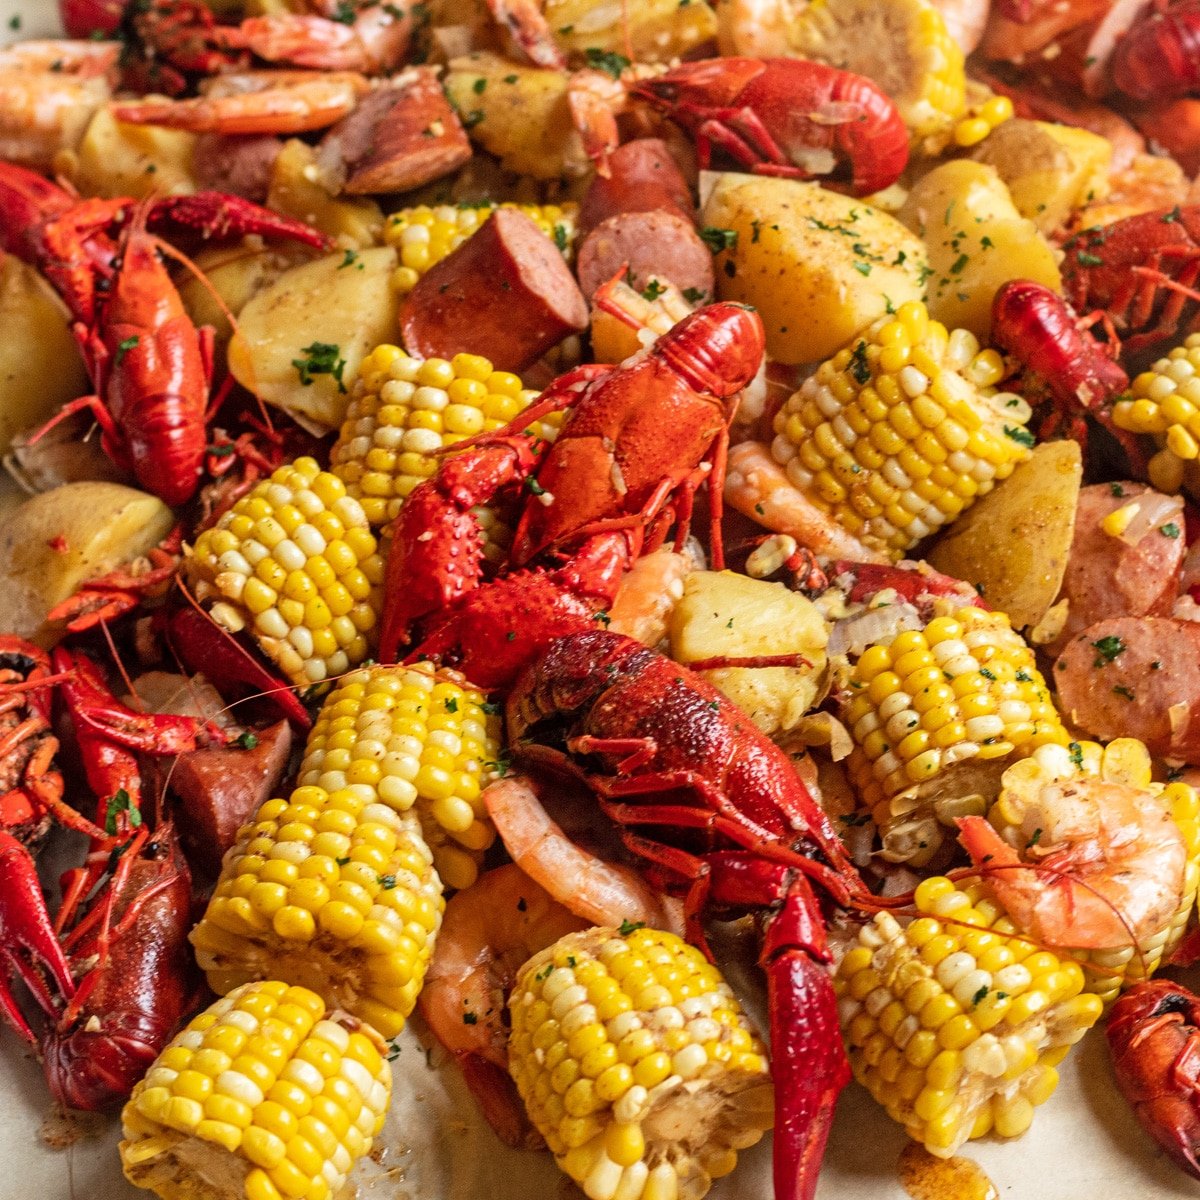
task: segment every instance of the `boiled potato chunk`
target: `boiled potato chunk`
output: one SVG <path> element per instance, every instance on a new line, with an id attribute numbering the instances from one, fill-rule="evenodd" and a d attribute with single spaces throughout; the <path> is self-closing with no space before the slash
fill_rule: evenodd
<path id="1" fill-rule="evenodd" d="M 1001 285 L 1013 279 L 1028 279 L 1060 292 L 1062 284 L 1055 253 L 1033 222 L 1021 216 L 995 167 L 967 160 L 953 160 L 934 168 L 918 181 L 898 215 L 900 220 L 927 243 L 930 273 L 927 284 L 927 300 L 930 316 L 952 329 L 965 328 L 986 342 L 990 331 L 992 302 Z"/>
<path id="2" fill-rule="evenodd" d="M 84 581 L 114 569 L 118 564 L 147 553 L 169 532 L 175 521 L 174 513 L 156 497 L 119 484 L 104 482 L 71 483 L 27 500 L 0 523 L 0 610 L 4 615 L 4 632 L 27 638 L 47 648 L 61 637 L 63 630 L 46 622 L 47 611 L 73 594 Z"/>
<path id="3" fill-rule="evenodd" d="M 187 131 L 117 122 L 108 108 L 102 108 L 94 116 L 77 151 L 57 165 L 84 195 L 111 198 L 129 196 L 142 198 L 152 194 L 190 194 L 196 190 L 192 164 L 196 135 Z"/>
<path id="4" fill-rule="evenodd" d="M 544 14 L 557 42 L 565 51 L 583 57 L 590 52 L 631 54 L 638 63 L 668 62 L 715 38 L 717 30 L 717 18 L 712 8 L 701 0 L 690 0 L 684 5 L 678 0 L 643 0 L 627 6 L 607 0 L 546 0 Z"/>
<path id="5" fill-rule="evenodd" d="M 702 223 L 713 244 L 727 243 L 716 260 L 717 298 L 744 302 L 758 308 L 765 324 L 768 353 L 777 360 L 793 364 L 817 362 L 830 356 L 893 306 L 921 298 L 926 255 L 923 243 L 893 218 L 862 201 L 831 192 L 814 183 L 732 173 L 718 175 L 704 205 Z"/>
<path id="6" fill-rule="evenodd" d="M 1011 119 L 998 126 L 977 148 L 972 158 L 994 167 L 1005 184 L 1020 215 L 1033 221 L 1042 233 L 1049 234 L 1062 227 L 1076 209 L 1107 194 L 1113 145 L 1105 138 L 1084 129 L 1024 119 Z"/>
<path id="7" fill-rule="evenodd" d="M 88 390 L 86 374 L 76 343 L 69 330 L 67 310 L 44 279 L 32 268 L 10 255 L 0 260 L 0 386 L 0 455 L 8 452 L 15 435 L 45 422 L 66 402 L 84 394 Z"/>
<path id="8" fill-rule="evenodd" d="M 314 148 L 297 139 L 289 139 L 275 159 L 268 191 L 267 207 L 306 222 L 345 246 L 362 247 L 374 245 L 381 240 L 384 220 L 382 211 L 374 200 L 366 198 L 335 197 L 332 188 L 325 186 Z"/>
<path id="9" fill-rule="evenodd" d="M 696 571 L 685 578 L 683 596 L 672 612 L 670 623 L 671 656 L 684 664 L 714 657 L 792 654 L 804 655 L 811 667 L 721 668 L 702 673 L 732 701 L 748 713 L 755 724 L 767 734 L 793 729 L 818 701 L 824 689 L 827 625 L 812 601 L 778 583 L 769 583 L 730 572 Z"/>
<path id="10" fill-rule="evenodd" d="M 267 403 L 283 409 L 310 431 L 320 434 L 339 428 L 349 399 L 349 388 L 363 356 L 379 343 L 396 339 L 398 311 L 390 276 L 398 264 L 394 250 L 384 247 L 361 250 L 348 266 L 342 252 L 291 268 L 251 299 L 242 310 L 228 352 L 229 367 L 237 381 Z"/>
<path id="11" fill-rule="evenodd" d="M 592 169 L 579 134 L 574 127 L 567 101 L 568 75 L 559 71 L 522 65 L 488 52 L 478 52 L 452 59 L 443 82 L 446 94 L 459 113 L 473 142 L 498 158 L 506 170 L 544 180 L 580 177 Z"/>
<path id="12" fill-rule="evenodd" d="M 239 245 L 207 249 L 193 257 L 204 277 L 203 281 L 190 274 L 180 282 L 179 292 L 189 316 L 197 326 L 210 326 L 215 330 L 218 346 L 223 347 L 233 332 L 225 310 L 236 317 L 254 295 L 275 281 L 284 271 L 312 257 L 314 252 L 295 243 L 284 243 L 261 249 L 247 241 Z"/>
<path id="13" fill-rule="evenodd" d="M 1030 627 L 1040 622 L 1060 591 L 1071 545 L 1082 475 L 1080 447 L 1074 441 L 1064 440 L 1039 444 L 1028 459 L 949 527 L 928 553 L 928 562 L 940 571 L 974 584 L 991 606 L 1008 614 L 1015 629 Z"/>

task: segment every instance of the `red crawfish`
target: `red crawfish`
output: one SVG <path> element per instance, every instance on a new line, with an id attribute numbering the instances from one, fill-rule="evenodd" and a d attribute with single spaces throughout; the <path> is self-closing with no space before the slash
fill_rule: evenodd
<path id="1" fill-rule="evenodd" d="M 1110 1012 L 1106 1032 L 1117 1083 L 1144 1129 L 1184 1171 L 1200 1180 L 1200 1001 L 1200 997 L 1165 979 L 1136 983 L 1118 999 Z"/>
<path id="2" fill-rule="evenodd" d="M 1062 277 L 1065 296 L 1078 313 L 1103 313 L 1119 337 L 1123 354 L 1154 356 L 1164 351 L 1195 329 L 1200 293 L 1195 287 L 1200 276 L 1200 206 L 1192 205 L 1137 214 L 1107 225 L 1083 229 L 1063 245 Z"/>
<path id="3" fill-rule="evenodd" d="M 689 939 L 704 948 L 702 918 L 757 915 L 762 925 L 761 963 L 767 974 L 777 1111 L 774 1148 L 775 1196 L 812 1200 L 835 1101 L 850 1073 L 839 1029 L 821 901 L 876 908 L 831 825 L 785 755 L 722 693 L 693 672 L 622 635 L 595 629 L 559 638 L 534 659 L 515 685 L 507 704 L 508 735 L 518 757 L 571 769 L 594 790 L 604 811 L 620 825 L 625 844 L 651 865 L 652 875 L 686 896 Z"/>
<path id="4" fill-rule="evenodd" d="M 631 86 L 631 94 L 650 103 L 695 136 L 701 168 L 707 167 L 714 147 L 754 172 L 803 179 L 819 178 L 822 183 L 863 196 L 889 187 L 902 174 L 908 159 L 909 133 L 893 101 L 871 79 L 816 62 L 793 58 L 724 57 L 687 63 Z"/>
<path id="5" fill-rule="evenodd" d="M 86 407 L 101 426 L 105 451 L 147 489 L 171 505 L 184 504 L 195 492 L 204 466 L 207 440 L 206 422 L 212 362 L 212 335 L 193 326 L 160 255 L 161 241 L 147 230 L 149 224 L 188 232 L 202 239 L 249 232 L 272 233 L 324 248 L 328 239 L 304 224 L 265 210 L 240 198 L 212 192 L 138 203 L 126 199 L 77 201 L 62 189 L 22 167 L 0 162 L 0 246 L 43 270 L 67 303 L 96 393 L 67 404 L 55 421 Z M 126 222 L 117 242 L 109 231 L 122 220 Z"/>
<path id="6" fill-rule="evenodd" d="M 992 313 L 992 342 L 1016 361 L 1020 381 L 1015 385 L 1032 404 L 1050 404 L 1038 435 L 1043 439 L 1063 432 L 1086 446 L 1087 430 L 1085 416 L 1093 417 L 1118 439 L 1135 469 L 1143 465 L 1143 456 L 1134 437 L 1111 422 L 1110 403 L 1115 395 L 1129 387 L 1129 378 L 1114 358 L 1116 342 L 1100 343 L 1089 331 L 1090 322 L 1079 318 L 1056 292 L 1032 281 L 1016 280 L 1005 284 L 995 295 Z"/>
<path id="7" fill-rule="evenodd" d="M 737 394 L 754 378 L 762 359 L 765 338 L 759 315 L 740 305 L 721 302 L 692 313 L 644 353 L 620 367 L 584 366 L 562 377 L 505 429 L 458 445 L 436 474 L 413 490 L 396 520 L 388 570 L 380 644 L 381 660 L 393 662 L 401 646 L 412 646 L 409 655 L 452 659 L 478 687 L 504 687 L 536 650 L 557 635 L 594 625 L 596 613 L 608 607 L 633 557 L 660 543 L 674 521 L 677 540 L 685 538 L 694 490 L 707 479 L 714 532 L 714 562 L 720 559 L 719 521 L 726 445 Z M 484 583 L 480 528 L 471 509 L 492 499 L 503 488 L 523 484 L 527 490 L 506 574 Z M 561 408 L 570 410 L 557 440 L 548 446 L 523 432 L 533 422 Z"/>
<path id="8" fill-rule="evenodd" d="M 1180 0 L 1172 5 L 1153 4 L 1117 43 L 1111 63 L 1112 79 L 1118 89 L 1136 100 L 1158 100 L 1182 96 L 1200 90 L 1200 0 Z"/>
<path id="9" fill-rule="evenodd" d="M 139 714 L 113 697 L 92 660 L 59 646 L 51 658 L 54 674 L 40 681 L 60 686 L 73 721 L 89 784 L 99 798 L 96 824 L 75 812 L 71 824 L 91 837 L 87 860 L 63 875 L 64 900 L 52 923 L 31 855 L 10 833 L 0 830 L 0 872 L 6 883 L 0 901 L 0 1012 L 28 1042 L 41 1048 L 47 1079 L 57 1100 L 71 1107 L 101 1109 L 122 1101 L 166 1043 L 197 994 L 195 967 L 185 938 L 190 925 L 191 882 L 168 824 L 151 833 L 140 809 L 140 780 L 136 752 L 172 754 L 195 749 L 203 726 L 191 717 Z M 22 980 L 43 1014 L 36 1030 L 24 1016 L 9 985 L 13 975 Z"/>

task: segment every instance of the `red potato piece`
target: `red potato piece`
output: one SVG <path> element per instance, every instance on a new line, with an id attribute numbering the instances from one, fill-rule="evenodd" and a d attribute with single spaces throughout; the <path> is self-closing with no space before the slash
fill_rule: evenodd
<path id="1" fill-rule="evenodd" d="M 531 364 L 566 337 L 587 327 L 588 307 L 560 252 L 529 217 L 514 209 L 497 209 L 478 231 L 424 275 L 408 297 L 401 314 L 401 333 L 407 351 L 422 357 L 450 357 L 461 352 L 483 355 L 498 369 L 516 372 Z"/>
<path id="2" fill-rule="evenodd" d="M 212 877 L 219 873 L 223 855 L 234 842 L 238 830 L 261 804 L 275 795 L 292 750 L 292 733 L 286 720 L 255 733 L 258 741 L 252 749 L 225 747 L 206 748 L 179 756 L 169 776 L 169 786 L 178 799 L 177 825 L 189 862 Z"/>
<path id="3" fill-rule="evenodd" d="M 581 236 L 585 236 L 605 219 L 622 213 L 658 211 L 673 212 L 689 220 L 695 220 L 695 208 L 687 181 L 661 138 L 641 138 L 622 144 L 609 157 L 610 177 L 595 176 L 580 205 L 578 223 Z"/>
<path id="4" fill-rule="evenodd" d="M 197 137 L 193 153 L 193 170 L 200 188 L 232 193 L 257 203 L 265 203 L 275 161 L 283 145 L 282 139 L 270 134 L 244 135 L 201 134 Z"/>
<path id="5" fill-rule="evenodd" d="M 1063 712 L 1074 725 L 1104 742 L 1124 735 L 1142 740 L 1153 754 L 1200 763 L 1200 623 L 1160 617 L 1115 618 L 1094 624 L 1073 639 L 1056 662 L 1053 674 Z"/>
<path id="6" fill-rule="evenodd" d="M 1109 618 L 1168 614 L 1179 592 L 1182 566 L 1186 548 L 1183 532 L 1183 503 L 1180 497 L 1166 497 L 1142 484 L 1096 484 L 1080 489 L 1073 538 L 1059 599 L 1068 600 L 1067 620 L 1061 635 L 1047 649 L 1056 654 L 1074 637 L 1094 623 Z M 1100 524 L 1110 514 L 1147 496 L 1165 509 L 1134 545 L 1106 533 Z M 1173 526 L 1177 536 L 1168 535 Z"/>
<path id="7" fill-rule="evenodd" d="M 435 72 L 420 68 L 370 92 L 349 115 L 333 126 L 321 141 L 321 160 L 338 163 L 347 175 L 342 190 L 351 194 L 374 194 L 407 191 L 438 179 L 470 161 L 472 151 L 465 129 L 446 98 Z"/>
<path id="8" fill-rule="evenodd" d="M 691 221 L 675 212 L 657 211 L 627 212 L 606 218 L 583 241 L 578 252 L 577 273 L 583 293 L 589 298 L 625 266 L 631 286 L 640 291 L 654 279 L 673 284 L 688 296 L 697 291 L 707 300 L 713 296 L 714 282 L 712 253 L 697 233 Z"/>

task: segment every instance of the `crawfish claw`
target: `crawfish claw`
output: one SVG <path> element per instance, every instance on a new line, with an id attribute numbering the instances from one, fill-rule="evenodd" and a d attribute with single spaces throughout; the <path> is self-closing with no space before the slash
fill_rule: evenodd
<path id="1" fill-rule="evenodd" d="M 18 974 L 46 1013 L 53 1016 L 57 1008 L 46 976 L 55 984 L 65 1000 L 74 996 L 75 986 L 65 955 L 52 927 L 33 860 L 26 848 L 8 833 L 0 831 L 0 875 L 6 883 L 0 897 L 0 960 L 9 975 Z M 35 1042 L 35 1035 L 17 1006 L 6 981 L 0 980 L 0 1011 L 26 1041 Z"/>

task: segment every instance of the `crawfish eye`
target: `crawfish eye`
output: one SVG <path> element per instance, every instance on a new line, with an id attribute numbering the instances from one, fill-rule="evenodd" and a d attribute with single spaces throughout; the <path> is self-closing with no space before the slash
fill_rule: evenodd
<path id="1" fill-rule="evenodd" d="M 1179 1014 L 1187 1019 L 1191 1018 L 1195 998 L 1182 993 L 1168 993 L 1159 1001 L 1154 1010 L 1154 1016 L 1160 1016 L 1170 1014 Z"/>

